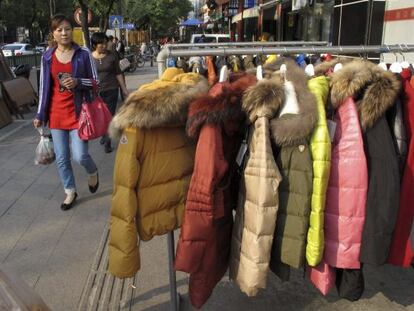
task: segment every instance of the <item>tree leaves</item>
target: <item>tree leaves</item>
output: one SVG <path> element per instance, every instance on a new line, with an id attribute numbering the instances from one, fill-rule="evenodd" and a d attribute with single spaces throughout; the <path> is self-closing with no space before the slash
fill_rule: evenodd
<path id="1" fill-rule="evenodd" d="M 188 0 L 123 0 L 123 6 L 125 14 L 125 19 L 136 24 L 138 28 L 146 30 L 151 26 L 154 34 L 160 37 L 167 36 L 171 36 L 173 31 L 178 28 L 179 21 L 181 18 L 185 18 L 192 9 L 192 3 Z"/>

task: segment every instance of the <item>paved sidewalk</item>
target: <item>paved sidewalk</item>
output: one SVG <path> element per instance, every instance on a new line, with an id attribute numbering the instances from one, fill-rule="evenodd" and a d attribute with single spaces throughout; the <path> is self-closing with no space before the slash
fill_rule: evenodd
<path id="1" fill-rule="evenodd" d="M 58 206 L 64 197 L 55 166 L 35 166 L 33 162 L 34 150 L 38 141 L 38 135 L 28 120 L 16 122 L 0 131 L 0 266 L 18 274 L 39 293 L 52 310 L 65 311 L 77 310 L 89 275 L 96 273 L 102 278 L 109 278 L 104 271 L 94 271 L 94 261 L 97 256 L 104 261 L 104 244 L 99 244 L 106 232 L 112 189 L 112 172 L 115 153 L 105 154 L 97 141 L 91 143 L 90 150 L 99 168 L 101 185 L 97 194 L 93 195 L 89 193 L 85 174 L 79 166 L 74 166 L 79 195 L 78 205 L 72 210 L 63 213 Z M 226 310 L 264 310 L 353 310 L 414 310 L 414 269 L 401 269 L 389 266 L 379 268 L 365 267 L 366 290 L 362 299 L 354 303 L 338 298 L 335 291 L 323 298 L 299 272 L 294 272 L 290 282 L 282 283 L 270 273 L 267 289 L 254 298 L 248 298 L 226 278 L 219 284 L 203 310 L 219 311 Z M 124 298 L 120 310 L 169 310 L 169 304 L 167 238 L 163 236 L 141 244 L 142 267 L 135 279 L 126 281 L 124 285 L 132 289 Z M 145 67 L 126 77 L 129 90 L 134 90 L 141 84 L 156 79 L 156 68 Z M 187 275 L 178 272 L 177 277 L 178 288 L 183 297 L 181 310 L 191 310 L 187 296 Z M 119 280 L 113 280 L 105 286 L 119 286 Z M 107 310 L 109 306 L 101 303 L 99 310 Z"/>
<path id="2" fill-rule="evenodd" d="M 105 154 L 97 141 L 90 143 L 90 152 L 98 166 L 100 175 L 100 188 L 97 194 L 91 195 L 88 190 L 87 177 L 83 169 L 75 164 L 74 168 L 79 197 L 76 208 L 67 212 L 62 212 L 59 207 L 65 197 L 58 176 L 55 164 L 48 166 L 34 166 L 34 151 L 39 139 L 38 134 L 31 125 L 32 114 L 25 115 L 25 120 L 20 120 L 0 130 L 0 263 L 2 268 L 17 273 L 44 298 L 45 302 L 54 310 L 75 310 L 77 306 L 102 234 L 108 219 L 112 189 L 112 172 L 115 153 Z M 152 81 L 157 75 L 156 67 L 145 67 L 137 70 L 134 74 L 126 76 L 128 89 L 133 92 L 140 84 Z"/>

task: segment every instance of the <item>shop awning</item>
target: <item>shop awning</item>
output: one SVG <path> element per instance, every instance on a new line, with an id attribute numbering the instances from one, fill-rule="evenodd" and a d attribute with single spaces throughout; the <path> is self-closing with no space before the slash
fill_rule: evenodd
<path id="1" fill-rule="evenodd" d="M 180 24 L 180 26 L 197 26 L 203 24 L 204 22 L 197 19 L 187 19 L 187 20 Z"/>
<path id="2" fill-rule="evenodd" d="M 244 13 L 239 13 L 235 15 L 232 17 L 232 23 L 234 23 L 238 22 L 242 20 L 242 14 Z"/>
<path id="3" fill-rule="evenodd" d="M 250 8 L 243 11 L 243 19 L 259 17 L 259 7 L 257 6 Z"/>

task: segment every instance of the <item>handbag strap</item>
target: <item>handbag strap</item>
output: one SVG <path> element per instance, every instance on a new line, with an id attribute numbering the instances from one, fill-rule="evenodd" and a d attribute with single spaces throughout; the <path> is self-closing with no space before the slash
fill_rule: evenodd
<path id="1" fill-rule="evenodd" d="M 97 83 L 95 79 L 91 79 L 92 83 L 92 89 L 94 98 L 98 97 L 98 87 Z"/>

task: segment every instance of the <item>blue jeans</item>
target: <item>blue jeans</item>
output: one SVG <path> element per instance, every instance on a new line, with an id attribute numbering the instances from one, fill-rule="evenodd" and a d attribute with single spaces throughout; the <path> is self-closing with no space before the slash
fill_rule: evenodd
<path id="1" fill-rule="evenodd" d="M 88 142 L 81 140 L 78 135 L 78 130 L 69 130 L 51 129 L 57 166 L 61 181 L 67 194 L 72 193 L 76 191 L 75 181 L 71 164 L 71 158 L 70 151 L 72 151 L 73 160 L 84 167 L 89 176 L 97 175 L 97 169 L 96 165 L 88 152 Z"/>

